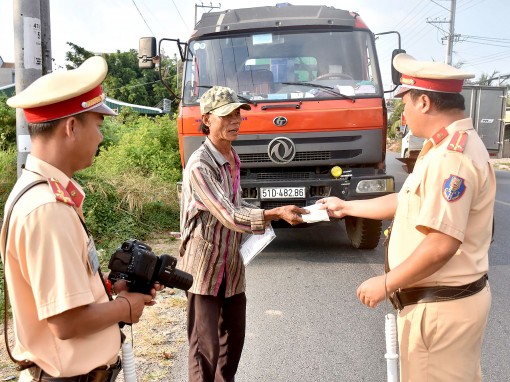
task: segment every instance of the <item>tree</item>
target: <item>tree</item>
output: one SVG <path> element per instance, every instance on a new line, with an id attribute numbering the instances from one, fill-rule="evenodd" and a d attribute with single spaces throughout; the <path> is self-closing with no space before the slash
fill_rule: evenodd
<path id="1" fill-rule="evenodd" d="M 108 65 L 108 74 L 102 85 L 104 91 L 108 97 L 129 103 L 154 107 L 164 98 L 170 98 L 170 93 L 162 84 L 157 70 L 143 70 L 138 67 L 138 54 L 136 50 L 132 49 L 126 52 L 106 53 L 102 54 Z M 66 55 L 66 60 L 71 63 L 65 65 L 69 69 L 78 67 L 81 63 L 95 54 L 73 43 L 67 43 L 72 48 Z M 170 83 L 173 89 L 176 89 L 175 83 L 176 79 L 176 68 L 175 61 L 165 56 L 161 62 L 162 68 L 162 73 L 166 81 Z"/>
<path id="2" fill-rule="evenodd" d="M 85 60 L 95 55 L 94 53 L 87 50 L 77 45 L 70 42 L 66 43 L 71 47 L 71 51 L 66 52 L 65 56 L 66 60 L 71 63 L 66 65 L 67 70 L 74 69 L 81 65 Z"/>
<path id="3" fill-rule="evenodd" d="M 390 101 L 391 103 L 392 112 L 389 118 L 388 123 L 388 127 L 392 127 L 395 122 L 400 120 L 404 109 L 404 104 L 403 104 L 401 99 L 394 99 Z"/>
<path id="4" fill-rule="evenodd" d="M 500 85 L 509 78 L 510 78 L 510 75 L 501 75 L 500 71 L 494 70 L 492 74 L 491 75 L 484 73 L 476 80 L 470 83 L 472 83 L 477 85 L 490 86 L 498 86 Z"/>

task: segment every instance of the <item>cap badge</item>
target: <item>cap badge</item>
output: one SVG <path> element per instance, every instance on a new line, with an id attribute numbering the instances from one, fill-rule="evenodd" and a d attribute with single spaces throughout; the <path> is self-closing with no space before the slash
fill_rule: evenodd
<path id="1" fill-rule="evenodd" d="M 413 85 L 417 82 L 415 80 L 411 78 L 407 78 L 401 77 L 400 81 L 402 85 L 403 84 L 409 85 Z"/>

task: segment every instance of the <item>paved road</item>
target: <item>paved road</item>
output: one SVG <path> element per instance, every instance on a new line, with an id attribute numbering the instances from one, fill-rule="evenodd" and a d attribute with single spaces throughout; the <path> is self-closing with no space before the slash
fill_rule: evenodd
<path id="1" fill-rule="evenodd" d="M 386 370 L 384 332 L 384 315 L 387 308 L 384 303 L 374 310 L 360 304 L 355 295 L 357 286 L 367 278 L 383 273 L 383 252 L 381 244 L 374 251 L 358 251 L 351 248 L 346 237 L 343 222 L 335 227 L 314 226 L 303 229 L 277 229 L 277 239 L 247 267 L 248 322 L 246 343 L 236 382 L 262 381 L 267 382 L 292 381 L 296 382 L 359 381 L 386 381 Z M 491 249 L 491 263 L 490 280 L 493 291 L 493 304 L 483 352 L 483 373 L 485 382 L 499 382 L 510 380 L 510 365 L 508 361 L 510 341 L 510 273 L 508 249 L 510 245 L 508 230 L 510 206 L 510 172 L 497 171 L 498 189 L 495 215 L 496 223 L 495 242 Z M 172 381 L 186 382 L 186 345 L 174 368 Z M 388 161 L 388 172 L 396 177 L 398 189 L 406 176 L 391 152 Z"/>

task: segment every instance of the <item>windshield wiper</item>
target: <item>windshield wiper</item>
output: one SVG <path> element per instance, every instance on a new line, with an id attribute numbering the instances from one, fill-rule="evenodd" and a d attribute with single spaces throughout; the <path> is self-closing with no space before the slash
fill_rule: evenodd
<path id="1" fill-rule="evenodd" d="M 287 85 L 300 85 L 309 87 L 318 88 L 322 89 L 329 93 L 334 95 L 341 96 L 342 98 L 351 100 L 353 103 L 357 100 L 354 97 L 346 95 L 335 90 L 333 87 L 324 85 L 317 84 L 309 82 L 282 82 L 282 84 Z"/>

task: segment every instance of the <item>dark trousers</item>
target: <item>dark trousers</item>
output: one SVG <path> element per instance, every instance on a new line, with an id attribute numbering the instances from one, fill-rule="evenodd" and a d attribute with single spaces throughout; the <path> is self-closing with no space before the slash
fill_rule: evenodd
<path id="1" fill-rule="evenodd" d="M 223 282 L 217 296 L 209 296 L 187 293 L 188 303 L 188 315 L 187 319 L 189 350 L 188 370 L 190 382 L 234 382 L 244 343 L 246 324 L 246 297 L 244 292 L 225 299 L 225 287 Z"/>

